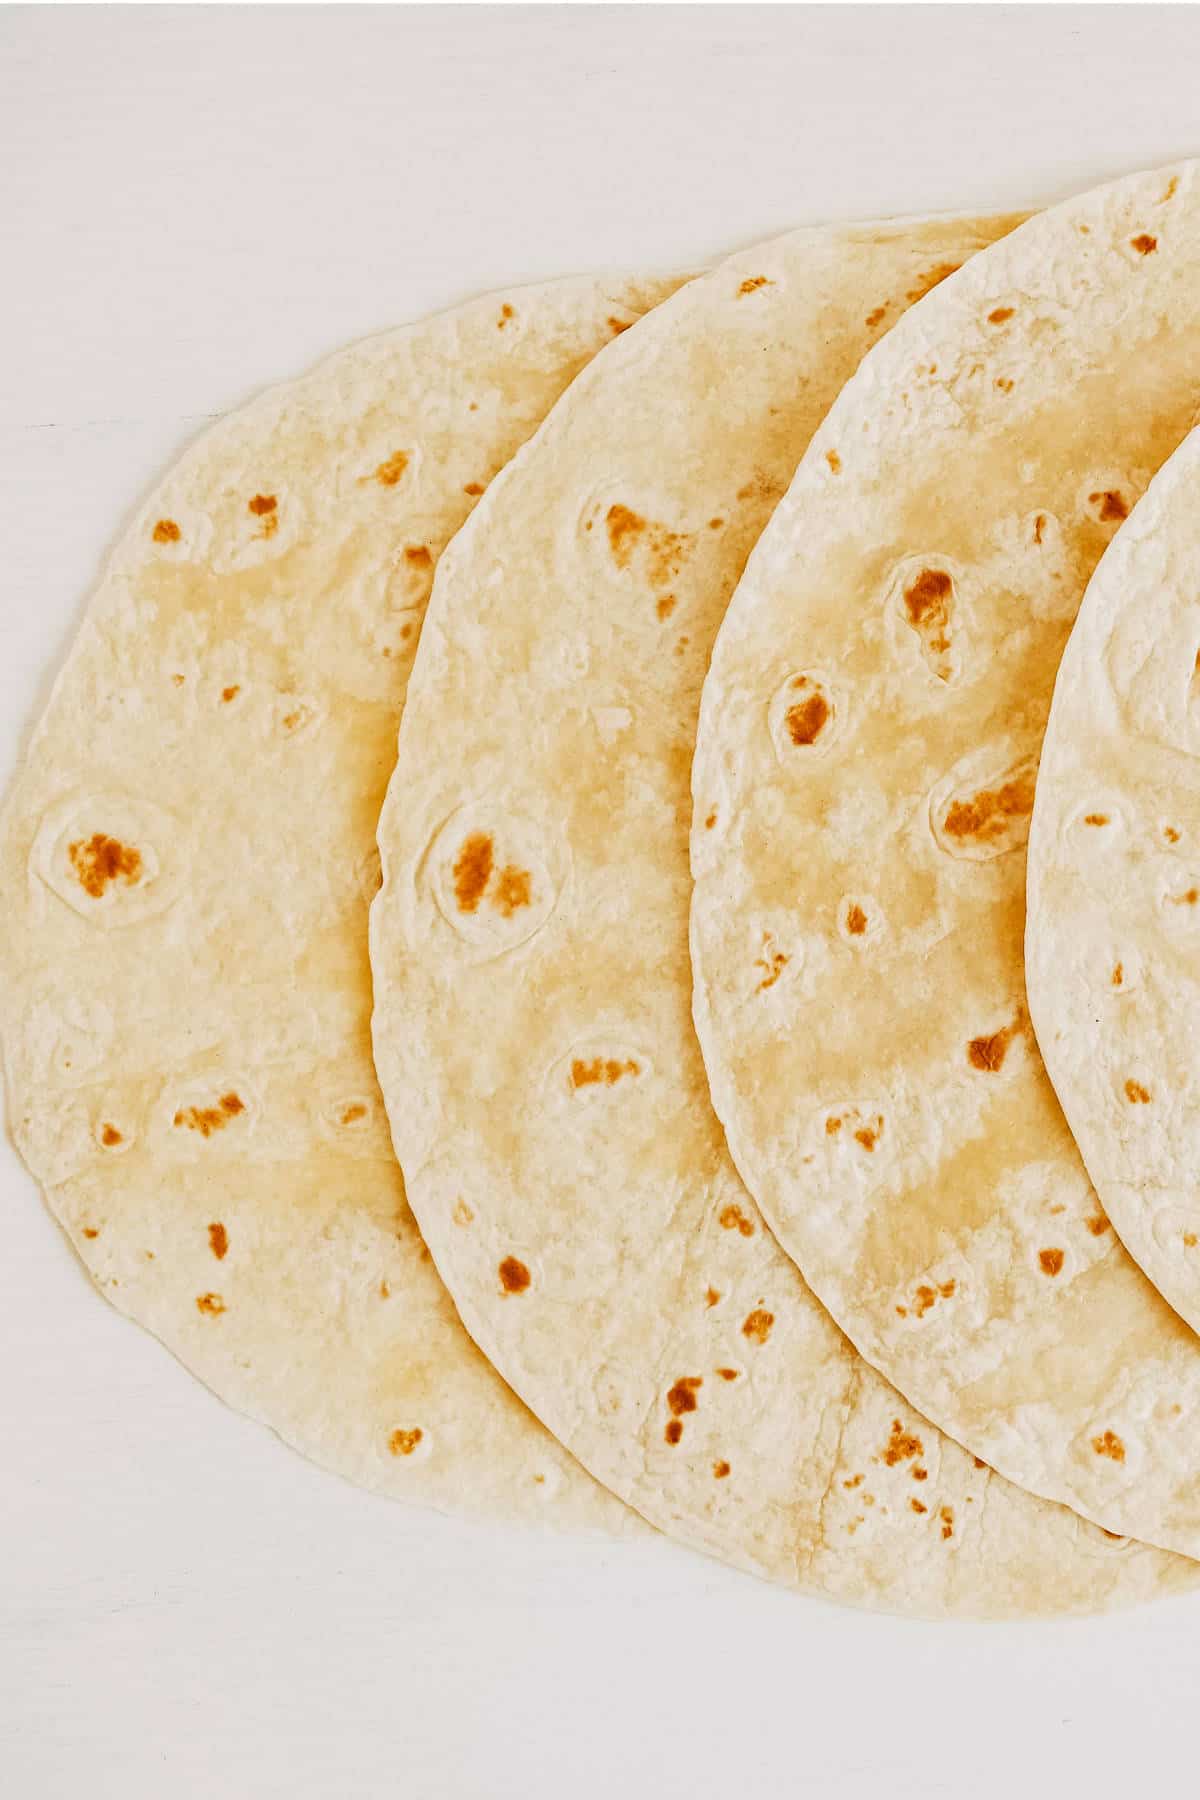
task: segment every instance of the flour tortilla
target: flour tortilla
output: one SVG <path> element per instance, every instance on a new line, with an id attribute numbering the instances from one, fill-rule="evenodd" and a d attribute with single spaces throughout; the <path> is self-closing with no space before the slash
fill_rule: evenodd
<path id="1" fill-rule="evenodd" d="M 102 1294 L 156 1334 L 227 1402 L 268 1424 L 314 1460 L 369 1488 L 450 1508 L 620 1527 L 627 1515 L 564 1454 L 491 1370 L 460 1326 L 408 1213 L 370 1058 L 367 907 L 379 877 L 374 832 L 433 563 L 480 493 L 590 355 L 678 282 L 574 281 L 500 295 L 352 347 L 220 424 L 189 449 L 131 525 L 94 597 L 9 798 L 1 835 L 3 1022 L 12 1127 L 21 1151 Z"/>
<path id="2" fill-rule="evenodd" d="M 715 647 L 699 728 L 692 841 L 697 1020 L 717 1109 L 740 1171 L 806 1278 L 860 1350 L 928 1417 L 1011 1479 L 1119 1531 L 1196 1554 L 1200 1540 L 1200 1345 L 1119 1246 L 1090 1185 L 1028 1030 L 1023 979 L 1024 851 L 1039 746 L 1060 653 L 1092 566 L 1153 472 L 1189 429 L 1200 397 L 1200 195 L 1195 164 L 1132 177 L 1032 220 L 937 289 L 871 354 L 823 424 L 748 569 Z M 779 979 L 765 990 L 756 971 L 763 956 L 778 959 Z"/>
<path id="3" fill-rule="evenodd" d="M 1162 469 L 1102 559 L 1088 587 L 1060 667 L 1041 759 L 1029 841 L 1026 970 L 1030 1012 L 1046 1065 L 1095 1188 L 1127 1249 L 1193 1329 L 1200 1329 L 1200 869 L 1200 787 L 1197 654 L 1200 643 L 1200 434 L 1194 431 Z"/>
<path id="4" fill-rule="evenodd" d="M 772 1579 L 864 1605 L 932 1615 L 1020 1613 L 1101 1607 L 1193 1578 L 1192 1566 L 1125 1545 L 1005 1484 L 925 1424 L 852 1352 L 771 1239 L 726 1156 L 689 1019 L 687 820 L 690 746 L 708 647 L 742 563 L 816 422 L 868 343 L 913 295 L 1004 227 L 995 219 L 803 232 L 743 255 L 686 289 L 601 354 L 493 488 L 439 567 L 380 831 L 385 883 L 371 913 L 376 1059 L 414 1209 L 470 1332 L 544 1421 L 598 1477 L 675 1538 Z"/>

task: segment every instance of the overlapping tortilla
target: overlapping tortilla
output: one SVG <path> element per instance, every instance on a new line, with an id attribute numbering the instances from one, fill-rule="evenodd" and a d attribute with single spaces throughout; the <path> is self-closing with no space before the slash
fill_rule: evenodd
<path id="1" fill-rule="evenodd" d="M 1066 1502 L 1113 1531 L 1200 1553 L 1200 1345 L 1122 1249 L 1090 1185 L 1029 1031 L 1024 982 L 1025 848 L 1041 739 L 1061 651 L 1092 567 L 1149 479 L 1190 428 L 1200 404 L 1200 172 L 1194 163 L 1131 177 L 1038 216 L 976 258 L 908 314 L 866 360 L 823 424 L 749 566 L 720 633 L 704 694 L 694 778 L 692 939 L 697 1017 L 714 1099 L 740 1172 L 811 1285 L 863 1354 L 945 1431 L 1029 1490 Z"/>

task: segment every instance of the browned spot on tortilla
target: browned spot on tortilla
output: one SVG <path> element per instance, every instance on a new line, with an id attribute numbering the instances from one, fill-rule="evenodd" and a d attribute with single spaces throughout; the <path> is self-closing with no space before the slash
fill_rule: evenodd
<path id="1" fill-rule="evenodd" d="M 707 816 L 704 822 L 705 828 L 709 830 L 713 829 L 717 821 L 718 814 L 715 808 Z"/>
<path id="2" fill-rule="evenodd" d="M 232 701 L 240 691 L 240 684 L 235 684 L 225 687 L 222 691 L 222 701 L 228 703 Z"/>
<path id="3" fill-rule="evenodd" d="M 656 607 L 657 616 L 661 620 L 668 618 L 675 608 L 676 600 L 674 594 L 667 594 L 658 600 Z"/>
<path id="4" fill-rule="evenodd" d="M 825 1125 L 825 1132 L 827 1136 L 834 1136 L 838 1134 L 842 1128 L 843 1122 L 842 1117 L 835 1115 L 831 1115 L 826 1118 Z"/>
<path id="5" fill-rule="evenodd" d="M 775 285 L 766 277 L 761 275 L 742 280 L 738 290 L 739 297 L 747 295 L 767 285 Z"/>
<path id="6" fill-rule="evenodd" d="M 709 529 L 714 530 L 720 530 L 724 525 L 725 521 L 723 517 L 719 516 L 714 516 L 708 520 Z"/>
<path id="7" fill-rule="evenodd" d="M 1118 1463 L 1123 1463 L 1127 1457 L 1123 1441 L 1110 1429 L 1106 1429 L 1101 1435 L 1092 1439 L 1092 1448 L 1097 1455 L 1106 1457 Z"/>
<path id="8" fill-rule="evenodd" d="M 975 1468 L 980 1469 L 988 1468 L 988 1466 L 984 1460 L 976 1456 L 973 1460 Z"/>
<path id="9" fill-rule="evenodd" d="M 1131 1078 L 1125 1081 L 1124 1090 L 1127 1101 L 1131 1104 L 1148 1104 L 1152 1098 L 1150 1090 L 1135 1080 Z"/>
<path id="10" fill-rule="evenodd" d="M 114 1147 L 123 1141 L 123 1135 L 112 1123 L 104 1122 L 101 1128 L 101 1143 L 106 1147 Z"/>
<path id="11" fill-rule="evenodd" d="M 1111 985 L 1114 987 L 1120 987 L 1123 983 L 1124 976 L 1123 971 L 1123 963 L 1119 962 L 1113 968 L 1111 979 Z"/>
<path id="12" fill-rule="evenodd" d="M 881 1454 L 885 1463 L 889 1466 L 893 1466 L 902 1461 L 907 1461 L 923 1453 L 923 1444 L 920 1438 L 904 1431 L 900 1419 L 893 1419 L 890 1437 Z"/>
<path id="13" fill-rule="evenodd" d="M 1023 1020 L 1019 1017 L 1013 1023 L 992 1034 L 971 1039 L 967 1047 L 967 1057 L 971 1066 L 983 1072 L 996 1073 L 1003 1067 L 1010 1043 L 1022 1032 Z"/>
<path id="14" fill-rule="evenodd" d="M 1163 828 L 1163 834 L 1167 841 L 1173 844 L 1179 841 L 1180 837 L 1179 831 L 1173 827 L 1168 825 Z"/>
<path id="15" fill-rule="evenodd" d="M 176 672 L 172 674 L 171 679 L 173 684 L 177 687 L 184 685 L 185 679 L 184 674 Z"/>
<path id="16" fill-rule="evenodd" d="M 1105 1215 L 1101 1214 L 1090 1216 L 1086 1221 L 1087 1227 L 1092 1235 L 1097 1236 L 1104 1234 L 1109 1229 L 1110 1223 Z"/>
<path id="17" fill-rule="evenodd" d="M 355 1102 L 345 1106 L 340 1115 L 340 1122 L 344 1125 L 349 1125 L 362 1119 L 366 1116 L 367 1110 L 366 1105 L 360 1102 Z"/>
<path id="18" fill-rule="evenodd" d="M 925 1514 L 928 1510 L 927 1506 L 919 1500 L 914 1497 L 910 1497 L 909 1506 L 916 1514 Z"/>
<path id="19" fill-rule="evenodd" d="M 921 1284 L 916 1288 L 914 1299 L 917 1317 L 921 1318 L 935 1305 L 939 1297 L 944 1298 L 951 1298 L 956 1290 L 956 1281 L 952 1278 L 935 1286 L 928 1284 Z"/>
<path id="20" fill-rule="evenodd" d="M 474 497 L 481 496 L 485 490 L 484 485 L 475 481 L 464 485 L 463 492 L 469 496 Z"/>
<path id="21" fill-rule="evenodd" d="M 787 954 L 778 950 L 770 951 L 770 933 L 764 933 L 763 941 L 764 955 L 756 959 L 754 966 L 764 971 L 763 977 L 757 985 L 756 992 L 762 992 L 772 987 L 779 979 L 783 969 L 788 963 L 790 959 Z"/>
<path id="22" fill-rule="evenodd" d="M 411 545 L 405 547 L 404 553 L 405 561 L 414 568 L 429 569 L 432 565 L 433 559 L 430 550 L 425 545 Z"/>
<path id="23" fill-rule="evenodd" d="M 249 512 L 257 517 L 264 517 L 275 512 L 277 508 L 277 498 L 272 495 L 255 494 L 247 503 Z"/>
<path id="24" fill-rule="evenodd" d="M 832 449 L 826 452 L 826 461 L 831 471 L 835 474 L 841 472 L 842 464 L 840 456 L 836 450 Z"/>
<path id="25" fill-rule="evenodd" d="M 613 335 L 618 335 L 627 330 L 632 322 L 619 319 L 615 316 L 609 315 L 606 321 Z"/>
<path id="26" fill-rule="evenodd" d="M 1084 816 L 1084 823 L 1089 826 L 1096 827 L 1106 826 L 1110 822 L 1109 815 L 1102 813 L 1090 813 Z"/>
<path id="27" fill-rule="evenodd" d="M 1089 496 L 1089 503 L 1100 508 L 1098 516 L 1101 522 L 1124 521 L 1128 516 L 1129 509 L 1119 491 L 1113 490 L 1096 491 Z"/>
<path id="28" fill-rule="evenodd" d="M 224 1259 L 228 1249 L 228 1236 L 226 1227 L 220 1222 L 213 1222 L 208 1225 L 208 1235 L 211 1252 L 219 1260 Z"/>
<path id="29" fill-rule="evenodd" d="M 225 1302 L 219 1294 L 209 1292 L 197 1297 L 195 1303 L 198 1310 L 203 1314 L 214 1316 L 221 1314 L 226 1310 Z"/>
<path id="30" fill-rule="evenodd" d="M 1149 233 L 1141 233 L 1129 240 L 1131 244 L 1142 256 L 1147 255 L 1157 250 L 1157 238 Z"/>
<path id="31" fill-rule="evenodd" d="M 627 567 L 632 551 L 633 544 L 646 530 L 646 519 L 622 504 L 616 503 L 610 507 L 606 516 L 606 522 L 610 546 L 614 558 L 620 567 Z"/>
<path id="32" fill-rule="evenodd" d="M 897 1304 L 895 1307 L 896 1314 L 902 1318 L 906 1318 L 908 1315 L 908 1310 L 904 1305 Z"/>
<path id="33" fill-rule="evenodd" d="M 743 1335 L 761 1345 L 767 1341 L 774 1323 L 774 1314 L 764 1309 L 755 1309 L 749 1313 L 742 1326 Z"/>
<path id="34" fill-rule="evenodd" d="M 914 626 L 921 626 L 932 621 L 930 616 L 944 611 L 945 604 L 951 595 L 953 586 L 952 580 L 948 573 L 939 569 L 925 568 L 904 591 L 903 596 L 909 619 Z"/>
<path id="35" fill-rule="evenodd" d="M 500 316 L 497 322 L 497 329 L 504 329 L 509 321 L 515 316 L 513 307 L 508 303 L 504 303 L 501 308 Z"/>
<path id="36" fill-rule="evenodd" d="M 854 1134 L 855 1141 L 867 1152 L 872 1153 L 883 1131 L 883 1119 L 879 1117 L 874 1127 L 864 1126 L 856 1130 Z"/>
<path id="37" fill-rule="evenodd" d="M 1179 179 L 1177 176 L 1172 176 L 1166 189 L 1160 199 L 1159 204 L 1164 204 L 1172 198 L 1178 189 Z"/>
<path id="38" fill-rule="evenodd" d="M 157 521 L 152 532 L 152 540 L 157 543 L 171 543 L 180 541 L 181 535 L 180 527 L 173 519 L 163 518 Z"/>
<path id="39" fill-rule="evenodd" d="M 68 856 L 79 883 L 91 897 L 101 898 L 111 883 L 121 879 L 127 886 L 136 885 L 141 873 L 142 861 L 140 852 L 101 832 L 95 832 L 89 840 L 77 840 L 68 847 Z"/>
<path id="40" fill-rule="evenodd" d="M 866 317 L 865 324 L 868 329 L 872 329 L 881 323 L 886 314 L 887 308 L 886 304 L 875 307 Z"/>
<path id="41" fill-rule="evenodd" d="M 1185 1232 L 1183 1235 L 1183 1242 L 1186 1247 L 1195 1247 L 1197 1240 L 1197 1235 L 1192 1232 Z"/>
<path id="42" fill-rule="evenodd" d="M 722 1479 L 728 1476 L 731 1470 L 731 1465 L 727 1460 L 721 1459 L 713 1463 L 713 1474 L 715 1479 Z"/>
<path id="43" fill-rule="evenodd" d="M 83 1229 L 82 1234 L 89 1239 L 95 1239 L 99 1234 L 98 1228 L 92 1228 L 88 1227 Z"/>
<path id="44" fill-rule="evenodd" d="M 668 1408 L 674 1416 L 695 1411 L 697 1407 L 696 1391 L 703 1383 L 703 1377 L 683 1377 L 676 1381 L 666 1396 Z"/>
<path id="45" fill-rule="evenodd" d="M 723 1366 L 716 1369 L 717 1375 L 726 1381 L 732 1381 L 736 1379 L 738 1374 L 737 1369 L 727 1366 Z"/>
<path id="46" fill-rule="evenodd" d="M 490 879 L 493 866 L 493 839 L 485 833 L 472 833 L 464 840 L 452 870 L 455 898 L 460 911 L 466 913 L 476 912 Z"/>
<path id="47" fill-rule="evenodd" d="M 824 728 L 830 715 L 829 705 L 822 693 L 815 692 L 788 709 L 785 716 L 785 724 L 792 743 L 797 746 L 812 745 Z"/>
<path id="48" fill-rule="evenodd" d="M 996 377 L 994 381 L 994 387 L 999 391 L 1007 393 L 1012 391 L 1014 384 L 1013 378 L 1008 377 Z"/>
<path id="49" fill-rule="evenodd" d="M 394 487 L 399 483 L 409 464 L 410 454 L 402 450 L 398 450 L 377 466 L 370 477 L 360 477 L 360 484 L 371 480 L 386 487 Z"/>
<path id="50" fill-rule="evenodd" d="M 947 811 L 943 823 L 943 828 L 949 837 L 960 839 L 974 838 L 982 842 L 993 841 L 1003 835 L 1006 822 L 1012 818 L 1026 816 L 1031 812 L 1034 796 L 1034 777 L 1032 773 L 1025 773 L 992 789 L 979 790 L 969 801 L 954 801 Z"/>
<path id="51" fill-rule="evenodd" d="M 720 1292 L 710 1285 L 706 1290 L 706 1305 L 710 1308 L 716 1305 L 719 1301 L 721 1297 Z"/>
<path id="52" fill-rule="evenodd" d="M 1034 534 L 1034 538 L 1035 544 L 1042 544 L 1045 527 L 1047 520 L 1045 514 L 1040 513 L 1035 517 Z"/>
<path id="53" fill-rule="evenodd" d="M 916 1466 L 910 1471 L 913 1481 L 924 1482 L 928 1477 L 928 1470 L 921 1466 Z"/>
<path id="54" fill-rule="evenodd" d="M 395 1456 L 406 1456 L 411 1455 L 423 1438 L 422 1428 L 414 1427 L 410 1429 L 399 1428 L 393 1431 L 389 1438 L 389 1450 Z"/>
<path id="55" fill-rule="evenodd" d="M 754 1234 L 755 1227 L 737 1204 L 729 1204 L 724 1207 L 718 1217 L 718 1222 L 722 1228 L 727 1230 L 736 1229 L 744 1238 Z"/>
<path id="56" fill-rule="evenodd" d="M 848 932 L 853 935 L 863 935 L 867 928 L 867 916 L 860 904 L 852 903 L 846 913 L 846 927 Z"/>
<path id="57" fill-rule="evenodd" d="M 1004 323 L 1012 317 L 1014 312 L 1013 307 L 998 307 L 988 314 L 988 322 L 998 325 Z"/>
<path id="58" fill-rule="evenodd" d="M 491 902 L 506 918 L 510 918 L 517 909 L 531 905 L 531 872 L 508 865 L 499 874 Z"/>
<path id="59" fill-rule="evenodd" d="M 1046 1248 L 1039 1251 L 1038 1261 L 1043 1273 L 1051 1277 L 1055 1277 L 1061 1272 L 1064 1262 L 1064 1251 L 1060 1248 Z"/>
<path id="60" fill-rule="evenodd" d="M 473 1222 L 475 1215 L 472 1208 L 460 1196 L 456 1202 L 451 1215 L 454 1222 L 461 1227 L 465 1227 Z"/>
<path id="61" fill-rule="evenodd" d="M 531 1278 L 527 1266 L 516 1257 L 509 1255 L 499 1264 L 498 1271 L 503 1291 L 507 1294 L 516 1294 L 524 1292 L 530 1286 Z"/>
<path id="62" fill-rule="evenodd" d="M 245 1110 L 245 1104 L 235 1092 L 229 1092 L 220 1098 L 217 1106 L 202 1108 L 194 1106 L 176 1111 L 173 1118 L 173 1125 L 197 1131 L 206 1139 L 216 1131 L 224 1129 L 230 1119 L 239 1115 Z"/>
<path id="63" fill-rule="evenodd" d="M 385 1299 L 389 1297 L 391 1292 L 390 1285 L 386 1279 L 380 1281 L 378 1290 L 381 1298 Z"/>
<path id="64" fill-rule="evenodd" d="M 597 1056 L 590 1060 L 574 1059 L 571 1066 L 571 1084 L 575 1088 L 601 1083 L 612 1086 L 625 1075 L 639 1075 L 641 1065 L 633 1058 L 623 1062 L 617 1059 Z"/>
<path id="65" fill-rule="evenodd" d="M 939 1518 L 941 1522 L 941 1535 L 944 1541 L 950 1539 L 953 1535 L 954 1516 L 952 1508 L 948 1505 L 943 1505 L 939 1511 Z"/>
<path id="66" fill-rule="evenodd" d="M 907 293 L 906 299 L 913 304 L 955 272 L 961 265 L 957 263 L 941 263 L 926 271 L 920 273 L 917 278 L 917 285 Z"/>
<path id="67" fill-rule="evenodd" d="M 677 1445 L 681 1439 L 683 1431 L 682 1421 L 678 1419 L 671 1419 L 666 1425 L 664 1433 L 665 1440 L 668 1444 Z"/>
<path id="68" fill-rule="evenodd" d="M 860 1472 L 851 1477 L 843 1480 L 842 1486 L 848 1490 L 852 1490 L 861 1484 L 864 1479 L 864 1474 Z"/>

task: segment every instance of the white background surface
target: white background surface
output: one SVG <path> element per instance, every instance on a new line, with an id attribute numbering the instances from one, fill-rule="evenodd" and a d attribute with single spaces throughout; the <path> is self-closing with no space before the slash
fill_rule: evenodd
<path id="1" fill-rule="evenodd" d="M 1044 202 L 1125 169 L 1200 151 L 1200 11 L 1193 7 L 800 8 L 0 9 L 0 760 L 6 775 L 110 536 L 172 453 L 211 416 L 348 339 L 504 283 L 601 266 L 675 268 L 799 223 L 830 217 Z M 9 1148 L 0 1145 L 0 1791 L 11 1798 L 402 1795 L 418 1800 L 740 1795 L 905 1796 L 1157 1792 L 1194 1787 L 1194 1696 L 1200 1597 L 1108 1620 L 1005 1628 L 912 1625 L 808 1603 L 662 1545 L 540 1539 L 408 1511 L 350 1490 L 229 1412 L 95 1295 Z"/>

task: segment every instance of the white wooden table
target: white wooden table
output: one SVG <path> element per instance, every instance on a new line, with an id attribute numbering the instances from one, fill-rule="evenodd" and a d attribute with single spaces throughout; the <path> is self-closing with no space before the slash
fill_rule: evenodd
<path id="1" fill-rule="evenodd" d="M 1200 14 L 1192 7 L 909 10 L 766 8 L 174 9 L 0 10 L 0 760 L 7 775 L 106 545 L 148 482 L 205 419 L 353 337 L 500 284 L 600 266 L 671 268 L 818 218 L 1049 201 L 1093 180 L 1200 149 Z M 417 1800 L 817 1794 L 843 1797 L 1157 1792 L 1194 1782 L 1194 1701 L 1200 1598 L 1105 1621 L 992 1629 L 906 1625 L 800 1601 L 670 1547 L 536 1539 L 389 1506 L 314 1470 L 216 1402 L 160 1349 L 96 1298 L 10 1149 L 0 1147 L 0 1792 L 14 1800 L 403 1794 Z"/>

